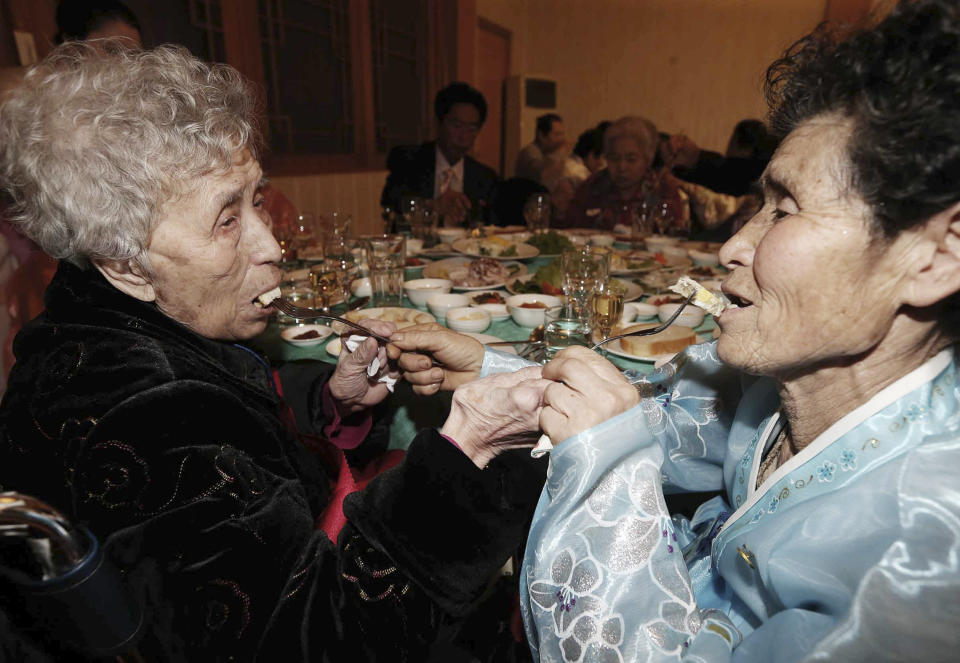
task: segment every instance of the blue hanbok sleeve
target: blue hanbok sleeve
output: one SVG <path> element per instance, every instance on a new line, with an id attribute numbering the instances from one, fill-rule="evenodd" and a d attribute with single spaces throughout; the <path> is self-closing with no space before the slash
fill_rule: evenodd
<path id="1" fill-rule="evenodd" d="M 636 407 L 589 430 L 561 442 L 552 451 L 547 481 L 535 514 L 522 569 L 521 590 L 525 625 L 536 661 L 600 661 L 672 660 L 687 656 L 711 661 L 727 659 L 741 635 L 722 611 L 698 608 L 677 533 L 663 499 L 663 485 L 678 490 L 721 490 L 727 431 L 740 394 L 740 377 L 719 363 L 712 344 L 693 347 L 639 386 L 648 396 Z"/>

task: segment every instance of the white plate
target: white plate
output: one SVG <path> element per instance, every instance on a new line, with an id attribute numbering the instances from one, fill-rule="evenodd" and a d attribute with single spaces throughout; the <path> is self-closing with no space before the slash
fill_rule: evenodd
<path id="1" fill-rule="evenodd" d="M 296 326 L 288 327 L 281 332 L 281 338 L 285 341 L 293 345 L 301 347 L 307 347 L 317 345 L 325 341 L 334 332 L 331 328 L 325 325 L 311 324 L 305 324 Z M 320 335 L 314 338 L 304 339 L 298 339 L 295 337 L 310 331 L 315 331 Z"/>
<path id="2" fill-rule="evenodd" d="M 483 255 L 480 251 L 480 242 L 485 241 L 480 238 L 463 238 L 453 242 L 453 248 L 458 251 L 468 256 L 481 257 L 489 257 L 499 260 L 513 260 L 531 258 L 535 257 L 540 253 L 536 248 L 528 244 L 511 242 L 516 248 L 516 254 L 508 256 L 492 255 Z M 504 246 L 500 251 L 506 250 L 508 247 Z"/>
<path id="3" fill-rule="evenodd" d="M 460 267 L 469 263 L 474 259 L 461 256 L 437 261 L 425 267 L 423 273 L 423 277 L 428 278 L 449 278 L 449 270 L 453 268 Z M 468 292 L 490 290 L 505 286 L 505 282 L 496 282 L 480 286 L 461 286 L 454 284 L 452 290 L 458 292 Z M 506 262 L 502 263 L 509 268 L 515 268 L 514 275 L 522 275 L 527 273 L 527 267 L 521 263 L 517 262 Z"/>
<path id="4" fill-rule="evenodd" d="M 484 344 L 504 340 L 490 334 L 466 332 L 459 332 L 465 335 L 472 337 Z M 495 349 L 514 354 L 518 354 L 513 345 L 503 345 L 501 346 L 495 346 Z"/>
<path id="5" fill-rule="evenodd" d="M 642 287 L 631 282 L 620 279 L 614 279 L 625 288 L 624 303 L 634 301 L 643 296 L 644 292 Z M 527 274 L 517 277 L 513 277 L 506 282 L 505 287 L 510 294 L 519 294 L 515 288 L 515 284 L 519 281 L 524 283 L 530 280 L 536 274 Z"/>
<path id="6" fill-rule="evenodd" d="M 498 337 L 489 334 L 466 332 L 458 332 L 474 338 L 482 343 L 496 342 L 502 340 Z M 338 337 L 330 341 L 326 346 L 326 352 L 333 356 L 339 356 L 341 349 L 341 339 Z M 509 353 L 517 354 L 516 349 L 512 346 L 496 346 L 496 349 L 502 350 Z"/>
<path id="7" fill-rule="evenodd" d="M 611 354 L 625 359 L 643 362 L 652 362 L 659 365 L 673 358 L 678 353 L 643 356 L 635 355 L 624 351 L 620 344 L 620 339 L 609 343 L 602 347 Z M 702 343 L 707 341 L 698 336 L 696 343 Z"/>
<path id="8" fill-rule="evenodd" d="M 348 312 L 344 317 L 353 322 L 371 319 L 384 320 L 392 322 L 400 328 L 437 321 L 431 313 L 412 308 L 400 307 L 376 307 L 378 308 L 361 309 Z M 339 334 L 351 329 L 341 323 L 335 321 L 330 324 L 332 329 Z"/>

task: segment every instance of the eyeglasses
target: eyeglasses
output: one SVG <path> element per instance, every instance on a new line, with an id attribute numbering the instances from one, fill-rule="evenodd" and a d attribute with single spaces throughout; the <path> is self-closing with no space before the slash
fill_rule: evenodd
<path id="1" fill-rule="evenodd" d="M 448 119 L 444 122 L 451 128 L 458 131 L 469 131 L 475 133 L 480 131 L 482 125 L 478 123 L 471 123 L 453 119 Z"/>

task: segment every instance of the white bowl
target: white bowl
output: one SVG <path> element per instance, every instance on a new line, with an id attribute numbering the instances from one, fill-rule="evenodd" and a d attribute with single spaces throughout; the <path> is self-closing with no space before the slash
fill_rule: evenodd
<path id="1" fill-rule="evenodd" d="M 681 326 L 694 328 L 700 325 L 703 321 L 705 313 L 701 308 L 689 304 L 681 313 L 673 323 Z M 669 303 L 658 306 L 658 314 L 661 321 L 665 322 L 670 318 L 680 305 L 678 304 Z"/>
<path id="2" fill-rule="evenodd" d="M 645 238 L 645 242 L 649 250 L 654 251 L 659 251 L 666 246 L 676 246 L 679 240 L 671 237 L 659 235 L 650 235 Z"/>
<path id="3" fill-rule="evenodd" d="M 623 315 L 621 321 L 623 325 L 629 324 L 636 320 L 644 320 L 658 316 L 658 307 L 653 305 L 640 302 L 628 302 L 624 304 Z"/>
<path id="4" fill-rule="evenodd" d="M 354 280 L 351 284 L 351 290 L 353 295 L 357 297 L 369 297 L 372 293 L 370 280 L 368 277 L 364 277 Z"/>
<path id="5" fill-rule="evenodd" d="M 439 319 L 445 318 L 447 311 L 452 308 L 459 307 L 467 307 L 470 303 L 469 298 L 465 295 L 457 293 L 436 293 L 429 296 L 426 303 L 428 308 L 433 315 Z"/>
<path id="6" fill-rule="evenodd" d="M 662 253 L 666 258 L 672 262 L 686 259 L 688 257 L 688 253 L 686 249 L 680 246 L 668 245 L 663 245 L 657 249 L 657 252 Z"/>
<path id="7" fill-rule="evenodd" d="M 303 324 L 286 328 L 281 333 L 281 337 L 286 341 L 296 346 L 307 347 L 319 344 L 325 341 L 334 332 L 329 326 L 314 324 Z M 309 338 L 297 338 L 306 334 L 312 336 Z"/>
<path id="8" fill-rule="evenodd" d="M 559 297 L 545 294 L 531 294 L 514 295 L 506 299 L 506 305 L 514 321 L 521 327 L 534 328 L 544 324 L 544 314 L 547 309 L 563 304 Z M 523 304 L 532 304 L 541 303 L 543 307 L 524 307 Z"/>
<path id="9" fill-rule="evenodd" d="M 692 249 L 688 251 L 690 257 L 695 265 L 700 266 L 719 266 L 719 256 L 714 253 L 710 253 Z"/>
<path id="10" fill-rule="evenodd" d="M 441 242 L 451 244 L 456 240 L 466 236 L 467 232 L 466 228 L 439 228 L 436 232 Z"/>
<path id="11" fill-rule="evenodd" d="M 442 293 L 449 293 L 453 283 L 447 279 L 422 278 L 404 282 L 404 290 L 408 298 L 415 306 L 422 307 L 426 306 L 428 300 L 432 295 Z"/>
<path id="12" fill-rule="evenodd" d="M 406 252 L 407 256 L 412 256 L 418 254 L 423 248 L 423 239 L 408 237 L 406 240 Z"/>
<path id="13" fill-rule="evenodd" d="M 490 304 L 472 304 L 473 307 L 486 311 L 490 316 L 492 321 L 501 321 L 510 318 L 510 312 L 505 304 L 498 304 L 492 303 Z"/>
<path id="14" fill-rule="evenodd" d="M 481 332 L 487 329 L 490 325 L 491 321 L 491 317 L 489 313 L 481 308 L 473 307 L 458 307 L 447 310 L 446 315 L 446 326 L 458 332 Z"/>
<path id="15" fill-rule="evenodd" d="M 591 234 L 589 238 L 590 243 L 595 246 L 611 246 L 614 244 L 615 238 L 613 234 Z"/>

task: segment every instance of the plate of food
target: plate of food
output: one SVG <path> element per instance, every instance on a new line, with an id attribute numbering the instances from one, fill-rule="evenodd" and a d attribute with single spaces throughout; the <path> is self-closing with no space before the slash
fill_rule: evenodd
<path id="1" fill-rule="evenodd" d="M 507 280 L 505 287 L 510 294 L 540 294 L 563 295 L 561 261 L 555 260 L 538 268 L 534 274 L 519 274 Z"/>
<path id="2" fill-rule="evenodd" d="M 685 270 L 684 274 L 689 276 L 697 280 L 708 279 L 721 279 L 725 277 L 728 272 L 727 270 L 718 266 L 701 265 L 699 266 L 695 266 Z"/>
<path id="3" fill-rule="evenodd" d="M 503 292 L 486 290 L 478 292 L 471 293 L 468 297 L 472 306 L 486 310 L 491 316 L 491 321 L 500 321 L 511 317 L 506 306 L 506 299 Z"/>
<path id="4" fill-rule="evenodd" d="M 469 332 L 458 332 L 460 333 L 474 338 L 484 344 L 494 342 L 503 341 L 498 337 L 490 334 Z M 512 345 L 497 345 L 496 349 L 507 353 L 518 354 L 517 350 Z"/>
<path id="5" fill-rule="evenodd" d="M 411 308 L 397 307 L 377 307 L 379 308 L 360 309 L 347 312 L 344 317 L 353 322 L 373 319 L 392 322 L 400 329 L 414 325 L 435 322 L 436 318 L 430 313 Z M 337 322 L 332 322 L 331 328 L 340 335 L 348 330 L 347 326 Z"/>
<path id="6" fill-rule="evenodd" d="M 459 255 L 461 254 L 453 249 L 450 243 L 445 242 L 441 242 L 429 248 L 423 248 L 416 254 L 419 256 L 426 256 L 430 258 L 439 258 Z"/>
<path id="7" fill-rule="evenodd" d="M 307 347 L 316 345 L 326 340 L 334 331 L 328 326 L 316 324 L 304 324 L 285 328 L 281 333 L 281 338 L 285 341 L 293 345 L 301 347 Z"/>
<path id="8" fill-rule="evenodd" d="M 489 290 L 504 286 L 508 279 L 528 273 L 526 266 L 517 262 L 507 262 L 490 258 L 480 258 L 472 259 L 464 257 L 458 257 L 438 261 L 424 267 L 423 276 L 427 278 L 441 278 L 451 280 L 453 291 L 472 291 Z"/>
<path id="9" fill-rule="evenodd" d="M 644 273 L 663 268 L 667 263 L 666 258 L 662 257 L 658 260 L 655 255 L 646 251 L 635 251 L 631 252 L 614 252 L 611 256 L 610 273 L 614 275 L 631 275 Z"/>
<path id="10" fill-rule="evenodd" d="M 537 233 L 531 236 L 526 240 L 526 244 L 530 245 L 537 249 L 539 253 L 539 257 L 546 258 L 559 257 L 564 251 L 576 249 L 576 247 L 569 237 L 554 230 L 549 230 L 542 233 Z"/>
<path id="11" fill-rule="evenodd" d="M 512 238 L 495 235 L 490 237 L 480 238 L 464 238 L 457 240 L 453 243 L 453 249 L 469 256 L 488 257 L 500 260 L 522 259 L 536 257 L 539 252 L 536 248 L 528 244 L 517 242 Z"/>
<path id="12" fill-rule="evenodd" d="M 659 363 L 666 361 L 690 345 L 705 342 L 691 328 L 673 325 L 654 335 L 629 337 L 613 341 L 603 346 L 609 353 L 629 360 Z M 656 327 L 661 322 L 651 322 L 631 325 L 622 329 L 614 329 L 611 334 L 616 335 Z"/>

